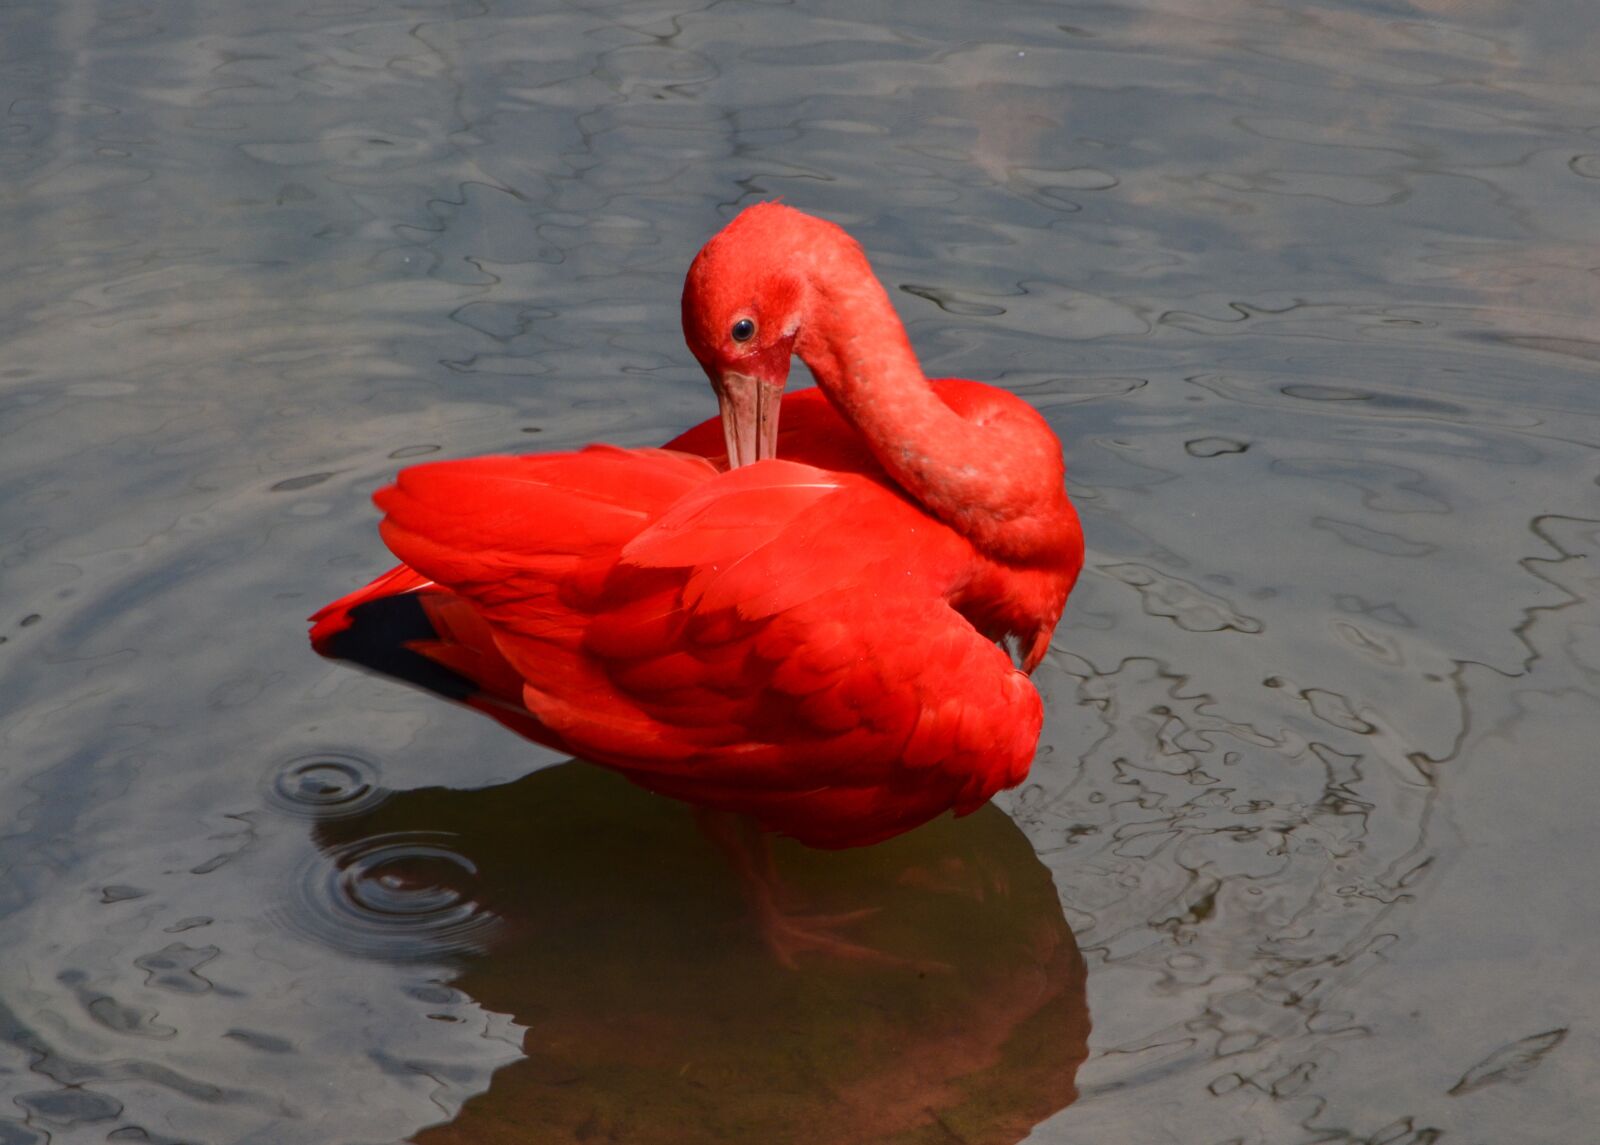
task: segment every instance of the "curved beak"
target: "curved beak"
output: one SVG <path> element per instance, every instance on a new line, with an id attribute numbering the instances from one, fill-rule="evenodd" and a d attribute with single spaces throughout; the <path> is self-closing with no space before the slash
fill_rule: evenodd
<path id="1" fill-rule="evenodd" d="M 730 469 L 776 456 L 778 424 L 784 381 L 773 382 L 745 373 L 730 371 L 713 375 L 711 380 L 718 398 Z"/>

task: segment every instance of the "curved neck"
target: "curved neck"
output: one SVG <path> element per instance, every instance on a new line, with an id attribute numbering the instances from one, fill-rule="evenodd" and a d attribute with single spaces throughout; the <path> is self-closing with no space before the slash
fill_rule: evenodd
<path id="1" fill-rule="evenodd" d="M 796 338 L 795 351 L 841 414 L 861 432 L 880 464 L 908 494 L 992 556 L 1019 561 L 1038 555 L 1055 540 L 1021 524 L 1019 519 L 1048 515 L 1064 497 L 1059 444 L 1035 413 L 1019 418 L 998 393 L 993 423 L 983 411 L 969 420 L 941 401 L 924 374 L 891 301 L 857 247 L 835 248 L 819 259 L 809 278 L 810 306 Z"/>

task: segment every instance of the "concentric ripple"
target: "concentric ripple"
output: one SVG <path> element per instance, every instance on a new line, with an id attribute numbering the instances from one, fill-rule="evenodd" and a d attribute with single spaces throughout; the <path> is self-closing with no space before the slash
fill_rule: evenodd
<path id="1" fill-rule="evenodd" d="M 278 809 L 293 815 L 322 819 L 339 818 L 370 809 L 384 797 L 378 785 L 376 766 L 361 757 L 347 753 L 321 752 L 292 759 L 273 774 L 268 787 L 268 799 Z"/>
<path id="2" fill-rule="evenodd" d="M 441 832 L 406 832 L 372 836 L 313 857 L 301 870 L 283 920 L 292 929 L 348 953 L 400 962 L 434 959 L 445 955 L 483 951 L 498 919 L 473 898 L 479 870 L 473 862 L 453 849 L 454 835 Z"/>

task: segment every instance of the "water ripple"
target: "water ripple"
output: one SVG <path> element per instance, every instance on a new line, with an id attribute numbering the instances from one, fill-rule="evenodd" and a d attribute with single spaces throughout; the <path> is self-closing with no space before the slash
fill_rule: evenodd
<path id="1" fill-rule="evenodd" d="M 478 877 L 478 865 L 453 848 L 454 834 L 444 832 L 395 832 L 367 837 L 311 859 L 295 879 L 292 898 L 279 919 L 302 934 L 349 953 L 398 962 L 420 961 L 484 949 L 498 918 L 475 899 L 471 890 Z"/>
<path id="2" fill-rule="evenodd" d="M 368 810 L 384 797 L 376 784 L 377 770 L 375 765 L 354 754 L 323 752 L 295 758 L 286 763 L 271 779 L 267 793 L 269 801 L 275 808 L 295 816 L 321 819 L 351 815 Z"/>

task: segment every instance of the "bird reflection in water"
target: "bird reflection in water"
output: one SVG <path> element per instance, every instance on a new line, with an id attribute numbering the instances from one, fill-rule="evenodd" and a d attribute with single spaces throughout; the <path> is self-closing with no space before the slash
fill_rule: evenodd
<path id="1" fill-rule="evenodd" d="M 736 874 L 687 809 L 598 768 L 572 762 L 502 786 L 473 791 L 430 788 L 392 794 L 362 813 L 318 822 L 314 835 L 349 894 L 382 902 L 426 902 L 450 909 L 412 914 L 397 906 L 388 940 L 369 942 L 367 953 L 391 959 L 442 957 L 455 969 L 454 985 L 482 1006 L 526 1026 L 523 1058 L 497 1071 L 488 1091 L 468 1101 L 451 1121 L 419 1131 L 416 1145 L 582 1140 L 694 1145 L 710 1141 L 820 1145 L 1017 1142 L 1040 1120 L 1072 1103 L 1089 1027 L 1084 966 L 1049 873 L 1015 824 L 991 806 L 959 820 L 946 816 L 874 847 L 820 852 L 780 838 L 772 845 L 773 874 L 796 910 L 850 916 L 851 939 L 886 956 L 878 960 L 806 952 L 785 968 L 764 943 Z M 352 929 L 333 921 L 328 938 L 350 942 Z"/>
<path id="2" fill-rule="evenodd" d="M 1047 870 L 989 797 L 1022 781 L 1035 754 L 1044 708 L 1031 682 L 1083 561 L 1082 531 L 1064 488 L 1061 442 L 1039 413 L 1005 389 L 924 375 L 891 301 L 856 242 L 834 225 L 770 202 L 747 209 L 706 245 L 689 270 L 682 302 L 685 339 L 717 392 L 721 414 L 657 450 L 613 449 L 441 462 L 407 469 L 380 495 L 384 539 L 403 564 L 316 613 L 311 641 L 320 653 L 382 672 L 474 707 L 530 739 L 611 767 L 640 786 L 693 803 L 702 817 L 591 768 L 560 767 L 490 792 L 417 791 L 318 827 L 351 921 L 397 917 L 456 948 L 462 990 L 528 1027 L 524 1053 L 450 1123 L 420 1133 L 418 1142 L 605 1140 L 633 1142 L 1013 1142 L 1071 1100 L 1088 1030 L 1083 966 Z M 794 355 L 809 365 L 819 389 L 782 397 Z M 732 814 L 819 848 L 744 833 Z M 1015 644 L 1022 672 L 996 642 Z"/>

